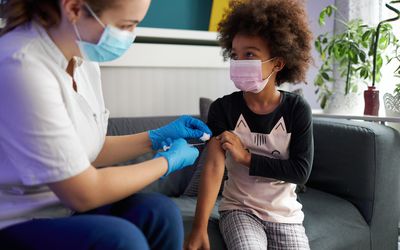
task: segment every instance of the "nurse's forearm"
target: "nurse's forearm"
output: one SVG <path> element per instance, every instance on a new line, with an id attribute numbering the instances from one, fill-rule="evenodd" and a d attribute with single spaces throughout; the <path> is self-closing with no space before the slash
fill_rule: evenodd
<path id="1" fill-rule="evenodd" d="M 56 194 L 65 205 L 78 212 L 84 212 L 125 198 L 139 191 L 156 180 L 157 180 L 167 172 L 168 163 L 165 158 L 162 157 L 138 164 L 119 167 L 113 167 L 97 169 L 92 166 L 80 174 L 66 180 L 49 184 L 49 186 Z"/>
<path id="2" fill-rule="evenodd" d="M 97 167 L 102 166 L 108 166 L 113 165 L 117 163 L 124 162 L 135 158 L 146 153 L 151 151 L 151 142 L 146 131 L 138 134 L 122 136 L 107 136 L 104 143 L 103 147 L 96 160 L 92 164 Z"/>

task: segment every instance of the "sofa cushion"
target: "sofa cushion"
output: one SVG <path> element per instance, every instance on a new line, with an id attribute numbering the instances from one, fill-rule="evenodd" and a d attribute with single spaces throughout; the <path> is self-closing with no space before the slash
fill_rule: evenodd
<path id="1" fill-rule="evenodd" d="M 341 197 L 353 202 L 369 224 L 373 215 L 374 191 L 376 180 L 376 173 L 378 165 L 376 151 L 379 137 L 388 137 L 392 135 L 387 127 L 365 122 L 350 121 L 321 118 L 314 118 L 314 137 L 315 147 L 313 168 L 307 185 L 330 193 Z M 389 137 L 387 142 L 390 142 Z"/>
<path id="2" fill-rule="evenodd" d="M 304 224 L 308 238 L 310 243 L 311 249 L 325 250 L 337 250 L 341 249 L 345 250 L 352 249 L 369 249 L 370 245 L 370 233 L 368 225 L 359 211 L 353 204 L 346 200 L 341 198 L 309 187 L 306 192 L 299 195 L 301 199 L 305 216 Z"/>
<path id="3" fill-rule="evenodd" d="M 306 192 L 299 195 L 301 198 L 305 215 L 304 225 L 310 244 L 311 249 L 328 250 L 369 249 L 370 244 L 369 227 L 356 207 L 348 201 L 336 196 L 310 188 L 308 188 Z M 181 211 L 184 223 L 186 237 L 190 232 L 194 218 L 196 203 L 196 197 L 183 197 L 173 199 Z M 219 218 L 218 207 L 221 199 L 218 199 L 216 205 L 212 211 L 210 218 L 208 230 L 211 245 L 211 249 L 226 249 L 222 236 L 219 230 L 219 226 L 218 222 Z"/>

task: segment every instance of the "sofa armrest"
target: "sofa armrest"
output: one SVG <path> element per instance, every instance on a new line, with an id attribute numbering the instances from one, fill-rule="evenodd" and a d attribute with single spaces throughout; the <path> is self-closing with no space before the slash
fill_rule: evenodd
<path id="1" fill-rule="evenodd" d="M 314 137 L 315 149 L 313 170 L 307 185 L 341 197 L 353 203 L 359 210 L 371 228 L 372 249 L 393 249 L 397 241 L 397 229 L 399 216 L 400 198 L 399 182 L 400 172 L 400 136 L 397 131 L 389 127 L 375 123 L 322 118 L 314 118 Z"/>

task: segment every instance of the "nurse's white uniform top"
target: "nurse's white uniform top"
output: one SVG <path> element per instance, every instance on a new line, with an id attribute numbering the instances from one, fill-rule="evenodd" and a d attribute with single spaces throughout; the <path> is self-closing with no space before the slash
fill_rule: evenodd
<path id="1" fill-rule="evenodd" d="M 108 112 L 105 108 L 102 93 L 99 66 L 95 63 L 75 59 L 74 78 L 78 87 L 78 92 L 74 92 L 72 77 L 66 73 L 67 60 L 42 27 L 34 22 L 13 30 L 0 38 L 0 229 L 10 225 L 36 218 L 51 218 L 69 216 L 73 212 L 62 205 L 59 199 L 44 184 L 64 180 L 82 173 L 95 160 L 103 145 L 107 128 Z"/>

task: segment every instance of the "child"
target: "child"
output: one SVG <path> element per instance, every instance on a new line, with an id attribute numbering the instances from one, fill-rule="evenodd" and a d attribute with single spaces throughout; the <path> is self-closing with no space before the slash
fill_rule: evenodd
<path id="1" fill-rule="evenodd" d="M 304 216 L 295 191 L 297 184 L 304 184 L 307 180 L 311 170 L 313 155 L 312 121 L 310 107 L 301 96 L 278 90 L 276 86 L 285 82 L 296 83 L 305 81 L 306 73 L 311 61 L 311 36 L 304 7 L 298 0 L 245 0 L 231 2 L 231 11 L 219 25 L 220 40 L 225 56 L 231 58 L 230 76 L 236 87 L 241 90 L 218 99 L 210 106 L 208 124 L 215 136 L 208 145 L 208 155 L 202 175 L 195 219 L 191 233 L 186 243 L 186 249 L 210 249 L 207 230 L 209 216 L 214 206 L 226 166 L 228 173 L 228 179 L 225 183 L 219 210 L 220 214 L 220 228 L 228 249 L 309 249 L 308 239 L 302 224 Z"/>

